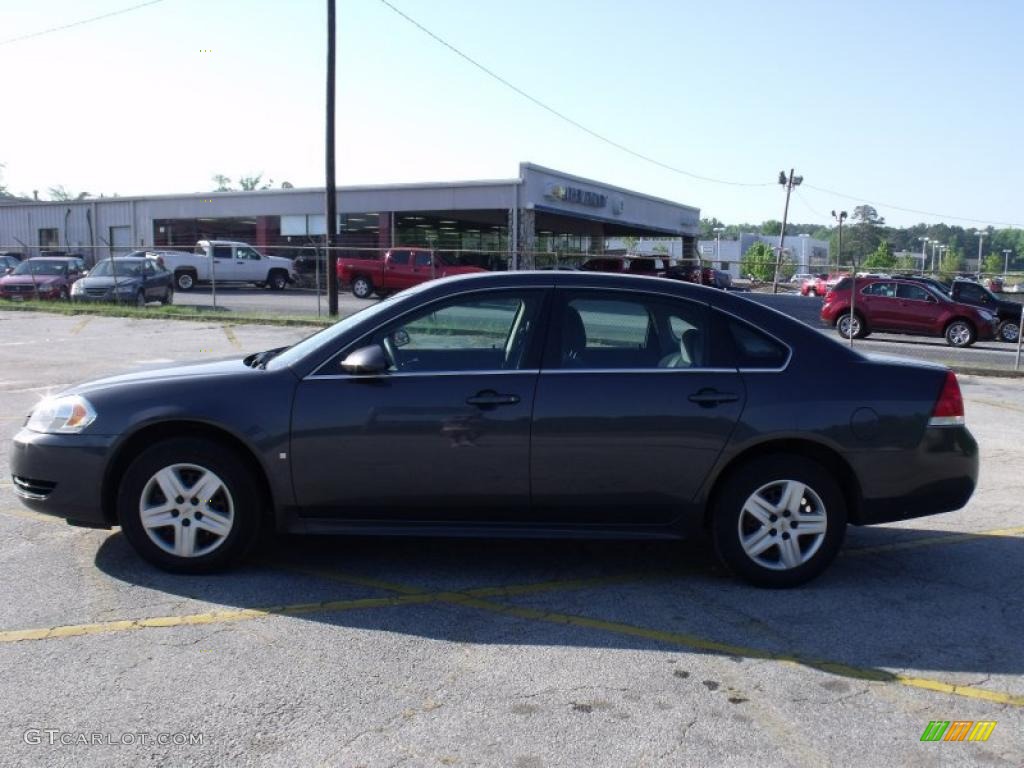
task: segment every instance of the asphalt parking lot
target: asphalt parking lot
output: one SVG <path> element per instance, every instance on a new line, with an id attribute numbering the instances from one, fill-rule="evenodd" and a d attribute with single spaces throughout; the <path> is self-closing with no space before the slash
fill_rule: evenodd
<path id="1" fill-rule="evenodd" d="M 37 398 L 74 382 L 141 366 L 232 355 L 288 344 L 309 329 L 0 312 L 0 569 L 1 765 L 153 765 L 539 766 L 780 765 L 1022 765 L 1024 759 L 1024 511 L 1019 501 L 1024 487 L 1024 388 L 1018 380 L 961 376 L 969 426 L 981 445 L 983 475 L 971 503 L 962 511 L 874 528 L 849 530 L 843 553 L 822 578 L 797 591 L 757 591 L 725 575 L 702 541 L 681 544 L 326 538 L 285 538 L 245 568 L 222 576 L 182 577 L 158 572 L 137 559 L 119 532 L 75 529 L 21 507 L 6 474 L 10 440 Z M 995 721 L 985 742 L 921 742 L 922 732 L 934 721 Z"/>

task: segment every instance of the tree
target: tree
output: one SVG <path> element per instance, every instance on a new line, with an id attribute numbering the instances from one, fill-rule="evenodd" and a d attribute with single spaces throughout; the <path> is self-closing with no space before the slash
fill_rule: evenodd
<path id="1" fill-rule="evenodd" d="M 862 264 L 863 268 L 871 270 L 892 270 L 896 265 L 896 258 L 892 255 L 887 242 L 883 240 L 879 245 L 876 250 L 867 257 Z"/>
<path id="2" fill-rule="evenodd" d="M 214 191 L 220 192 L 229 191 L 231 190 L 231 179 L 223 174 L 215 174 L 212 178 L 216 185 L 217 185 Z"/>
<path id="3" fill-rule="evenodd" d="M 627 254 L 634 254 L 640 241 L 640 238 L 636 236 L 623 236 L 621 240 L 625 248 Z"/>
<path id="4" fill-rule="evenodd" d="M 84 200 L 93 196 L 87 192 L 83 192 L 76 194 L 68 190 L 62 185 L 58 185 L 54 187 L 50 187 L 48 191 L 51 199 L 55 201 L 61 201 Z"/>
<path id="5" fill-rule="evenodd" d="M 990 274 L 996 274 L 1002 272 L 1004 265 L 1004 260 L 1000 254 L 995 253 L 991 253 L 984 258 L 981 271 Z"/>
<path id="6" fill-rule="evenodd" d="M 700 230 L 699 239 L 706 240 L 714 239 L 716 233 L 713 231 L 717 228 L 724 228 L 724 223 L 713 217 L 711 218 L 702 218 L 700 221 Z"/>
<path id="7" fill-rule="evenodd" d="M 239 178 L 239 186 L 244 191 L 249 191 L 270 189 L 273 184 L 273 180 L 269 179 L 267 183 L 261 184 L 263 174 L 261 173 L 250 176 L 243 176 Z"/>
<path id="8" fill-rule="evenodd" d="M 780 235 L 782 230 L 782 225 L 781 221 L 775 220 L 765 220 L 760 227 L 760 233 L 763 235 Z M 794 234 L 799 234 L 799 232 L 794 232 Z"/>
<path id="9" fill-rule="evenodd" d="M 773 280 L 775 267 L 775 253 L 773 248 L 766 243 L 758 242 L 753 245 L 742 255 L 740 263 L 741 274 L 750 276 L 758 280 L 767 282 Z"/>
<path id="10" fill-rule="evenodd" d="M 956 274 L 962 271 L 963 263 L 962 252 L 954 246 L 950 245 L 940 261 L 939 270 L 941 276 L 947 279 L 953 278 Z"/>
<path id="11" fill-rule="evenodd" d="M 6 167 L 5 163 L 0 163 L 0 197 L 9 197 L 13 196 L 8 192 L 7 186 L 3 182 L 3 174 L 2 169 Z"/>
<path id="12" fill-rule="evenodd" d="M 881 226 L 885 224 L 884 218 L 879 216 L 877 209 L 865 203 L 854 208 L 851 218 L 855 224 L 866 224 L 874 226 Z"/>

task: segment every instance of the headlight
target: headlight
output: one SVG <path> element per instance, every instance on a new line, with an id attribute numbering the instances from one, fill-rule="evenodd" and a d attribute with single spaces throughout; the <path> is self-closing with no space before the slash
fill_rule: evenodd
<path id="1" fill-rule="evenodd" d="M 73 295 L 79 295 L 84 293 L 84 286 L 82 281 L 77 281 L 72 284 L 70 293 Z"/>
<path id="2" fill-rule="evenodd" d="M 35 432 L 57 434 L 79 433 L 95 421 L 96 417 L 95 411 L 89 402 L 81 396 L 73 395 L 60 397 L 48 398 L 39 403 L 33 411 L 25 427 Z"/>

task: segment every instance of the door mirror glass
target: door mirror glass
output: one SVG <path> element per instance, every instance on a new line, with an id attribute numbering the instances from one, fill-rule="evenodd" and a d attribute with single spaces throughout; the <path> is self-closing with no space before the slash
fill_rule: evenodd
<path id="1" fill-rule="evenodd" d="M 342 370 L 351 374 L 376 374 L 386 372 L 388 368 L 388 364 L 383 348 L 376 344 L 358 349 L 348 355 L 341 363 Z"/>
<path id="2" fill-rule="evenodd" d="M 394 331 L 391 337 L 393 342 L 396 347 L 402 347 L 408 345 L 410 342 L 410 337 L 404 326 Z"/>

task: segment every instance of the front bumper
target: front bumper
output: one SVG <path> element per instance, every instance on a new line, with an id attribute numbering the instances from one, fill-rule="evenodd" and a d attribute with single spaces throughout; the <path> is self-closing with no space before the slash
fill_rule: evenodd
<path id="1" fill-rule="evenodd" d="M 880 452 L 855 453 L 850 455 L 851 465 L 862 483 L 860 508 L 852 514 L 850 523 L 866 525 L 890 522 L 957 510 L 966 505 L 976 487 L 979 470 L 978 445 L 966 427 L 930 427 L 916 450 L 896 453 Z"/>
<path id="2" fill-rule="evenodd" d="M 15 493 L 26 506 L 38 512 L 66 518 L 70 523 L 95 527 L 112 527 L 114 514 L 107 515 L 103 507 L 101 490 L 110 449 L 116 438 L 105 436 L 43 434 L 23 429 L 14 437 L 10 461 L 12 478 Z"/>

